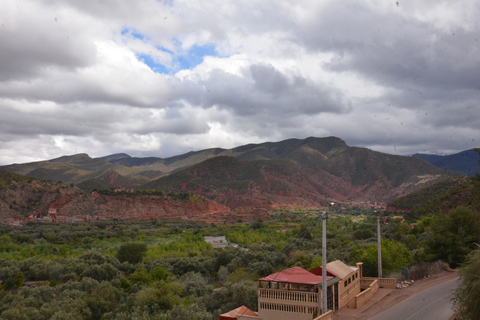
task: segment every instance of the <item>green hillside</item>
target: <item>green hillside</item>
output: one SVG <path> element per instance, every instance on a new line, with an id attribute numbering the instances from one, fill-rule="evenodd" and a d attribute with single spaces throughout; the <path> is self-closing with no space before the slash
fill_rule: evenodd
<path id="1" fill-rule="evenodd" d="M 219 192 L 232 189 L 245 192 L 250 182 L 258 181 L 261 176 L 260 172 L 262 168 L 262 163 L 251 161 L 241 161 L 231 157 L 222 156 L 218 156 L 205 161 L 193 167 L 161 178 L 146 184 L 141 188 L 147 189 L 172 190 L 181 190 L 187 183 L 189 191 L 201 188 L 209 192 Z"/>
<path id="2" fill-rule="evenodd" d="M 447 180 L 395 200 L 389 204 L 389 206 L 411 210 L 411 215 L 415 217 L 419 217 L 443 212 L 447 212 L 456 207 L 461 206 L 470 208 L 475 211 L 480 213 L 480 183 L 478 178 L 461 177 Z"/>
<path id="3" fill-rule="evenodd" d="M 0 170 L 0 188 L 7 188 L 11 185 L 12 181 L 27 181 L 38 180 L 31 177 L 2 170 Z"/>
<path id="4" fill-rule="evenodd" d="M 94 159 L 85 154 L 79 154 L 71 156 L 65 156 L 47 161 L 43 161 L 24 164 L 16 164 L 0 167 L 1 169 L 31 177 L 55 181 L 61 181 L 67 183 L 73 183 L 82 187 L 85 191 L 89 191 L 93 188 L 87 187 L 95 184 L 96 188 L 101 186 L 110 188 L 115 187 L 131 187 L 145 183 L 151 180 L 146 176 L 142 176 L 143 169 L 135 167 L 129 167 L 108 162 L 99 158 Z M 157 177 L 161 176 L 161 173 L 156 175 L 151 174 L 152 176 Z"/>

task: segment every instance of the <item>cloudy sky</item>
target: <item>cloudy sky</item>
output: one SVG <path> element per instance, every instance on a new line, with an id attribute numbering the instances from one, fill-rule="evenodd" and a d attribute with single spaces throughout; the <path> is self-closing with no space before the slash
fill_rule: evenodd
<path id="1" fill-rule="evenodd" d="M 431 153 L 448 154 L 480 146 L 480 1 L 476 0 L 398 0 L 231 0 L 145 0 L 141 1 L 101 0 L 2 0 L 0 15 L 0 164 L 27 162 L 86 152 L 93 157 L 123 152 L 136 156 L 168 157 L 194 150 L 216 147 L 229 148 L 245 144 L 296 138 L 336 136 L 353 145 L 393 154 Z"/>

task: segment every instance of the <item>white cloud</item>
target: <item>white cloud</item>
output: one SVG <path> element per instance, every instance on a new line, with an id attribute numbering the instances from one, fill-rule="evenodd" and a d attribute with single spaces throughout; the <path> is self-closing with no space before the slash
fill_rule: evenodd
<path id="1" fill-rule="evenodd" d="M 385 152 L 399 153 L 459 151 L 478 146 L 479 128 L 478 111 L 480 72 L 479 20 L 480 4 L 475 0 L 449 1 L 390 1 L 373 0 L 362 2 L 352 0 L 332 1 L 186 1 L 164 2 L 153 0 L 135 1 L 23 1 L 5 0 L 0 15 L 0 164 L 52 158 L 67 154 L 86 152 L 96 156 L 119 152 L 141 155 L 171 156 L 179 153 L 211 147 L 228 148 L 247 143 L 316 136 L 338 136 L 352 145 L 364 146 Z M 200 48 L 207 48 L 210 55 L 192 63 L 190 69 L 178 70 L 188 65 L 181 59 L 192 59 Z M 166 75 L 155 71 L 166 70 Z"/>

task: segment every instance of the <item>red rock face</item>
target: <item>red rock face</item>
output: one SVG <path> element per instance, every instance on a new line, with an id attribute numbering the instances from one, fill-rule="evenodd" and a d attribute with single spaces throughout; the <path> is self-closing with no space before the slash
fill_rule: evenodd
<path id="1" fill-rule="evenodd" d="M 21 181 L 12 181 L 8 188 L 0 188 L 0 222 L 7 223 L 14 219 L 22 220 L 31 215 L 46 215 L 48 210 L 52 204 L 64 204 L 73 199 L 82 193 L 80 189 L 55 182 L 32 180 L 34 181 L 19 180 Z M 25 212 L 24 208 L 30 209 Z"/>
<path id="2" fill-rule="evenodd" d="M 361 203 L 377 203 L 383 205 L 404 194 L 416 191 L 437 181 L 440 177 L 435 177 L 422 183 L 406 183 L 395 188 L 390 180 L 380 178 L 362 185 L 355 185 L 350 182 L 324 172 L 312 172 L 309 176 L 303 175 L 295 176 L 295 175 L 279 177 L 262 171 L 262 178 L 251 182 L 247 190 L 240 191 L 235 189 L 207 191 L 203 188 L 190 189 L 187 182 L 182 183 L 182 189 L 201 195 L 232 209 L 240 207 L 248 207 L 263 208 L 268 210 L 275 209 L 292 209 L 296 208 L 317 209 L 325 207 L 332 201 L 346 206 L 357 206 Z"/>
<path id="3" fill-rule="evenodd" d="M 57 210 L 59 215 L 73 216 L 90 216 L 94 219 L 99 218 L 126 220 L 157 219 L 172 219 L 176 218 L 188 220 L 204 221 L 208 223 L 223 224 L 230 224 L 242 222 L 267 221 L 272 219 L 265 209 L 244 208 L 237 210 L 232 210 L 225 206 L 209 200 L 181 200 L 155 195 L 119 195 L 111 196 L 94 194 L 80 196 L 67 203 Z"/>
<path id="4" fill-rule="evenodd" d="M 43 182 L 35 181 L 29 182 L 24 181 L 13 182 L 11 188 L 4 188 L 0 190 L 0 221 L 4 223 L 10 223 L 15 220 L 23 220 L 28 216 L 46 216 L 49 209 L 56 209 L 56 216 L 75 218 L 92 217 L 88 220 L 107 219 L 132 220 L 147 219 L 181 219 L 199 221 L 218 224 L 233 224 L 243 222 L 268 221 L 272 219 L 266 209 L 250 208 L 231 209 L 226 206 L 207 199 L 189 199 L 181 200 L 172 198 L 168 196 L 150 195 L 141 195 L 128 193 L 113 195 L 102 195 L 96 192 L 89 194 L 84 194 L 77 188 L 55 182 Z M 30 211 L 23 215 L 16 211 L 17 207 L 31 207 Z"/>

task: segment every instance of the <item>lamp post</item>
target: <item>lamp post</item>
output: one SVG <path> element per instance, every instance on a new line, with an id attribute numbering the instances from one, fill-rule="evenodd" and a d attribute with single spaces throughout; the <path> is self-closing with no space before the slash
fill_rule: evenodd
<path id="1" fill-rule="evenodd" d="M 328 218 L 326 210 L 324 210 L 322 214 L 322 269 L 322 314 L 325 314 L 327 311 L 327 270 L 326 263 L 327 265 L 326 248 L 326 221 Z M 334 205 L 333 201 L 330 205 L 330 207 Z"/>

